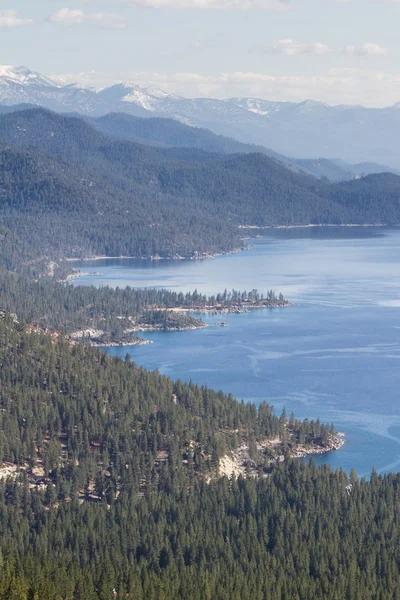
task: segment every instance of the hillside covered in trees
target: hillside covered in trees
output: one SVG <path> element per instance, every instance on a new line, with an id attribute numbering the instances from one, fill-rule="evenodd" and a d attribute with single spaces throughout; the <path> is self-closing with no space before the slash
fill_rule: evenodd
<path id="1" fill-rule="evenodd" d="M 370 163 L 349 164 L 344 161 L 324 158 L 314 158 L 302 159 L 285 156 L 263 146 L 243 143 L 231 138 L 216 134 L 207 129 L 190 126 L 170 118 L 143 118 L 120 112 L 110 113 L 100 117 L 87 119 L 96 129 L 112 137 L 133 141 L 154 146 L 169 148 L 195 148 L 205 151 L 219 154 L 252 153 L 261 153 L 280 162 L 292 170 L 305 173 L 318 178 L 326 177 L 331 181 L 344 181 L 351 180 L 359 176 L 376 173 L 390 172 L 399 175 L 400 171 L 380 164 Z M 23 107 L 13 107 L 14 111 L 23 109 Z"/>
<path id="2" fill-rule="evenodd" d="M 397 554 L 400 532 L 397 507 L 400 501 L 400 476 L 379 477 L 373 472 L 370 482 L 355 475 L 288 460 L 274 465 L 266 458 L 257 477 L 214 478 L 221 457 L 239 446 L 278 436 L 288 448 L 303 437 L 305 443 L 330 434 L 323 424 L 276 417 L 269 406 L 240 403 L 220 392 L 170 379 L 138 368 L 135 364 L 36 331 L 4 314 L 0 324 L 0 470 L 11 475 L 0 480 L 0 600 L 108 600 L 112 598 L 219 600 L 254 598 L 313 600 L 316 596 L 327 600 L 399 598 L 400 581 Z"/>
<path id="3" fill-rule="evenodd" d="M 196 256 L 228 251 L 241 246 L 239 225 L 268 226 L 335 223 L 400 223 L 400 177 L 388 174 L 373 175 L 341 184 L 333 184 L 291 171 L 274 159 L 257 153 L 227 155 L 207 152 L 200 148 L 161 148 L 109 137 L 81 119 L 58 115 L 42 109 L 11 112 L 0 117 L 0 214 L 2 261 L 7 268 L 17 268 L 23 264 L 34 273 L 37 258 L 77 257 L 100 254 L 111 256 Z"/>

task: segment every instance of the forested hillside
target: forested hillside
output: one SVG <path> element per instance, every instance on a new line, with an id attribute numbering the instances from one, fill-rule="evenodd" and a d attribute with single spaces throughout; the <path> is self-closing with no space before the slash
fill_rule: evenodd
<path id="1" fill-rule="evenodd" d="M 265 146 L 240 142 L 234 138 L 218 135 L 207 129 L 191 126 L 171 118 L 153 116 L 148 118 L 134 116 L 125 112 L 113 112 L 100 117 L 82 117 L 97 130 L 115 139 L 123 139 L 161 148 L 189 148 L 210 153 L 224 154 L 243 153 L 261 153 L 280 162 L 293 171 L 302 172 L 317 178 L 325 177 L 334 182 L 350 180 L 360 176 L 376 173 L 390 172 L 399 175 L 399 171 L 391 167 L 371 162 L 353 164 L 337 159 L 315 158 L 296 158 L 280 154 Z M 33 105 L 25 105 L 21 104 L 10 106 L 0 105 L 0 114 L 38 108 Z M 77 113 L 70 114 L 80 117 Z"/>
<path id="2" fill-rule="evenodd" d="M 291 170 L 305 173 L 318 178 L 325 177 L 334 182 L 350 180 L 362 175 L 385 172 L 400 173 L 394 169 L 375 163 L 369 163 L 351 164 L 344 161 L 318 158 L 301 159 L 283 155 L 261 145 L 243 143 L 229 137 L 218 135 L 207 129 L 189 126 L 174 119 L 162 118 L 142 118 L 123 113 L 111 113 L 100 117 L 87 119 L 97 130 L 111 137 L 134 141 L 158 147 L 193 148 L 220 154 L 249 153 L 260 153 L 277 160 Z"/>
<path id="3" fill-rule="evenodd" d="M 249 153 L 258 152 L 281 161 L 290 160 L 266 147 L 243 143 L 231 138 L 218 135 L 207 129 L 189 126 L 176 120 L 167 118 L 142 118 L 123 113 L 111 113 L 101 117 L 86 119 L 97 130 L 111 137 L 133 141 L 156 147 L 175 148 L 179 147 L 197 149 L 218 154 Z"/>
<path id="4" fill-rule="evenodd" d="M 114 491 L 125 488 L 134 493 L 157 488 L 157 481 L 165 469 L 157 467 L 157 451 L 163 451 L 169 459 L 170 476 L 184 476 L 186 470 L 185 455 L 189 453 L 193 470 L 199 473 L 216 468 L 218 460 L 227 450 L 234 448 L 251 435 L 258 439 L 276 436 L 279 431 L 279 420 L 266 405 L 257 410 L 254 405 L 236 402 L 232 397 L 193 385 L 187 385 L 138 368 L 133 364 L 80 345 L 72 345 L 60 336 L 43 334 L 5 315 L 0 315 L 0 352 L 2 368 L 0 376 L 2 421 L 0 462 L 7 462 L 31 469 L 36 465 L 43 467 L 46 478 L 51 472 L 55 482 L 74 481 L 75 491 L 86 485 L 88 477 L 105 488 L 112 484 Z"/>
<path id="5" fill-rule="evenodd" d="M 165 256 L 205 254 L 230 250 L 241 245 L 237 232 L 231 225 L 220 220 L 216 222 L 211 216 L 196 208 L 192 209 L 183 199 L 177 198 L 177 202 L 166 194 L 161 194 L 136 182 L 132 183 L 133 190 L 124 190 L 97 174 L 36 150 L 18 150 L 2 145 L 0 149 L 0 217 L 3 230 L 0 240 L 2 265 L 9 269 L 19 268 L 24 263 L 34 274 L 36 261 L 41 256 L 54 259 L 65 256 L 85 256 L 98 254 L 136 256 L 154 256 L 158 254 Z"/>
<path id="6" fill-rule="evenodd" d="M 200 149 L 182 148 L 159 149 L 129 141 L 110 139 L 80 119 L 61 116 L 41 109 L 16 112 L 0 116 L 0 218 L 4 231 L 2 260 L 6 267 L 15 268 L 23 262 L 31 264 L 40 257 L 86 256 L 94 254 L 136 256 L 195 256 L 231 250 L 241 246 L 238 225 L 288 225 L 336 223 L 400 223 L 400 178 L 389 174 L 373 175 L 343 184 L 333 184 L 291 171 L 275 160 L 261 154 L 210 154 Z"/>
<path id="7" fill-rule="evenodd" d="M 400 501 L 400 476 L 378 477 L 374 472 L 369 482 L 356 476 L 290 461 L 265 467 L 258 478 L 212 479 L 220 457 L 244 442 L 253 447 L 258 440 L 278 436 L 290 444 L 291 436 L 326 436 L 328 430 L 318 423 L 299 422 L 275 417 L 268 406 L 239 403 L 229 396 L 147 372 L 131 363 L 79 345 L 71 345 L 61 338 L 43 335 L 5 315 L 0 322 L 0 473 L 10 473 L 9 479 L 0 479 L 0 600 L 92 600 L 127 599 L 237 600 L 245 598 L 351 600 L 383 600 L 399 598 L 400 580 L 396 559 L 400 536 L 397 507 Z"/>

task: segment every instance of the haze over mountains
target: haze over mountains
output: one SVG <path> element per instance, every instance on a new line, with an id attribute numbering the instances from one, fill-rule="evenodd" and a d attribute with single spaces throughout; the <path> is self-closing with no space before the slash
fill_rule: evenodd
<path id="1" fill-rule="evenodd" d="M 376 162 L 394 168 L 400 168 L 400 155 L 397 142 L 400 132 L 400 115 L 399 104 L 385 108 L 367 108 L 360 106 L 331 106 L 310 100 L 301 103 L 275 102 L 254 98 L 233 98 L 226 100 L 203 98 L 190 99 L 164 92 L 155 88 L 143 89 L 133 83 L 125 82 L 99 91 L 45 76 L 23 67 L 0 67 L 0 105 L 7 106 L 22 104 L 40 105 L 59 112 L 77 112 L 84 115 L 96 117 L 112 112 L 121 112 L 140 117 L 170 117 L 191 126 L 206 128 L 218 134 L 231 137 L 241 142 L 260 145 L 287 156 L 303 159 L 312 157 L 337 158 L 354 163 L 367 163 Z M 365 164 L 365 173 L 371 167 Z M 355 173 L 350 167 L 349 172 Z"/>

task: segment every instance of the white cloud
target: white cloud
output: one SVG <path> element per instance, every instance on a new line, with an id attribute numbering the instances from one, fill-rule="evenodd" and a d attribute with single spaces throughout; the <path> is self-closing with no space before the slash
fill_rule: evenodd
<path id="1" fill-rule="evenodd" d="M 166 92 L 178 94 L 187 97 L 207 97 L 224 98 L 238 96 L 251 96 L 280 101 L 300 101 L 310 98 L 332 104 L 361 104 L 371 106 L 392 105 L 400 99 L 400 74 L 374 70 L 364 70 L 349 68 L 334 68 L 321 75 L 273 75 L 268 73 L 248 72 L 233 72 L 208 75 L 196 73 L 182 72 L 168 74 L 164 73 L 149 72 L 104 73 L 96 72 L 60 75 L 66 80 L 100 88 L 122 81 L 132 81 L 142 87 L 154 86 L 160 88 Z"/>
<path id="2" fill-rule="evenodd" d="M 264 10 L 274 10 L 279 11 L 286 10 L 289 6 L 292 0 L 134 0 L 129 3 L 140 7 L 149 8 L 166 8 L 192 10 L 217 9 L 230 9 L 249 10 L 253 9 Z"/>
<path id="3" fill-rule="evenodd" d="M 290 56 L 304 54 L 317 54 L 321 55 L 329 53 L 332 50 L 325 44 L 320 42 L 306 43 L 298 42 L 291 39 L 283 39 L 278 41 L 275 45 L 265 48 L 264 52 L 272 54 L 281 54 Z"/>
<path id="4" fill-rule="evenodd" d="M 15 28 L 33 24 L 33 19 L 23 18 L 19 17 L 17 12 L 14 10 L 5 10 L 0 12 L 0 28 Z"/>
<path id="5" fill-rule="evenodd" d="M 377 43 L 365 43 L 360 46 L 349 45 L 344 48 L 345 53 L 350 55 L 367 56 L 375 56 L 377 57 L 388 56 L 389 50 L 381 46 Z"/>
<path id="6" fill-rule="evenodd" d="M 74 9 L 62 8 L 55 13 L 49 16 L 47 20 L 52 23 L 75 24 L 83 24 L 96 25 L 109 28 L 118 29 L 125 28 L 126 24 L 125 19 L 120 15 L 113 13 L 86 13 L 79 9 Z"/>
<path id="7" fill-rule="evenodd" d="M 332 50 L 329 46 L 321 42 L 316 42 L 308 43 L 300 42 L 290 39 L 281 39 L 276 44 L 266 47 L 260 46 L 256 48 L 267 54 L 278 54 L 290 56 L 303 55 L 323 55 L 331 53 L 338 55 L 340 52 L 336 50 Z M 373 42 L 369 42 L 358 46 L 354 45 L 347 45 L 343 50 L 344 54 L 356 56 L 363 56 L 382 57 L 390 55 L 388 49 L 381 46 L 377 43 Z"/>

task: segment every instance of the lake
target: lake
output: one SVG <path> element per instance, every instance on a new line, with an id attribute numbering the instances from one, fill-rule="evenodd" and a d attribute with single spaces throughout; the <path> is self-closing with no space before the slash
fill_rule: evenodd
<path id="1" fill-rule="evenodd" d="M 222 317 L 202 316 L 210 327 L 198 331 L 180 332 L 155 332 L 141 335 L 153 341 L 152 345 L 108 349 L 109 353 L 124 356 L 128 351 L 136 362 L 174 378 L 193 381 L 232 393 L 239 399 L 257 402 L 264 400 L 275 406 L 278 415 L 285 406 L 288 414 L 293 410 L 298 417 L 319 418 L 324 422 L 334 422 L 338 430 L 346 433 L 347 444 L 339 451 L 317 458 L 316 462 L 350 470 L 353 466 L 360 475 L 369 475 L 374 465 L 379 472 L 400 471 L 400 229 L 345 227 L 271 230 L 262 238 L 254 240 L 250 249 L 238 253 L 201 261 L 118 259 L 77 262 L 74 266 L 85 271 L 101 271 L 101 277 L 85 276 L 74 280 L 74 285 L 98 285 L 148 287 L 163 287 L 185 291 L 197 289 L 203 293 L 212 294 L 228 289 L 269 291 L 281 292 L 295 304 L 289 308 L 255 310 L 243 315 L 223 315 L 228 327 L 215 326 Z"/>

